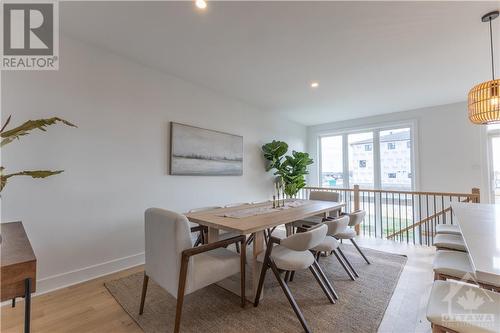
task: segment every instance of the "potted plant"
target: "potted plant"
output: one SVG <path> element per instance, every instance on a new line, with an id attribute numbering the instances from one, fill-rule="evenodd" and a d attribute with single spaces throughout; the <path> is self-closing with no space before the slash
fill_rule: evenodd
<path id="1" fill-rule="evenodd" d="M 267 160 L 266 171 L 275 170 L 274 175 L 278 176 L 276 182 L 282 182 L 284 185 L 284 193 L 289 197 L 295 197 L 298 192 L 306 185 L 305 177 L 308 173 L 307 168 L 313 162 L 308 153 L 293 151 L 291 155 L 284 156 L 288 150 L 288 144 L 282 141 L 273 140 L 273 141 L 262 146 L 264 157 Z"/>

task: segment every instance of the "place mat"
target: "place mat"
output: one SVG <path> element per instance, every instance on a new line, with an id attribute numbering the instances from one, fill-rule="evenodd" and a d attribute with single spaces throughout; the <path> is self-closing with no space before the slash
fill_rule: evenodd
<path id="1" fill-rule="evenodd" d="M 285 205 L 283 206 L 273 208 L 272 203 L 267 206 L 261 206 L 242 209 L 240 210 L 232 211 L 216 215 L 221 217 L 236 218 L 243 218 L 260 215 L 267 214 L 293 208 L 299 207 L 306 204 L 308 202 L 305 200 L 293 200 L 291 201 L 285 201 Z"/>

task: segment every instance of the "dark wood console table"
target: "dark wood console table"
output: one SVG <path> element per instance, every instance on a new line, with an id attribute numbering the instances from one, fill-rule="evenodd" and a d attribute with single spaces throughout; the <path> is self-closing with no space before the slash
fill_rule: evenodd
<path id="1" fill-rule="evenodd" d="M 36 259 L 30 243 L 23 226 L 22 222 L 0 223 L 1 242 L 0 247 L 1 254 L 0 267 L 1 288 L 0 293 L 1 301 L 11 300 L 14 307 L 16 297 L 24 297 L 25 301 L 25 333 L 30 332 L 31 293 L 36 292 Z"/>

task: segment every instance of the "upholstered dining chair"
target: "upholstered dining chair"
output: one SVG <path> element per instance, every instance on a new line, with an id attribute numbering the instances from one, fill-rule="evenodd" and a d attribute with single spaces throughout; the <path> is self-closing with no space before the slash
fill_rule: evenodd
<path id="1" fill-rule="evenodd" d="M 363 221 L 367 212 L 363 210 L 359 210 L 354 212 L 346 214 L 349 218 L 349 228 L 345 232 L 335 235 L 335 238 L 342 240 L 350 240 L 357 250 L 361 255 L 368 265 L 370 262 L 363 252 L 361 250 L 357 244 L 354 239 L 356 237 L 355 226 L 363 222 Z"/>
<path id="2" fill-rule="evenodd" d="M 184 296 L 200 289 L 229 277 L 239 272 L 241 276 L 241 307 L 245 306 L 245 246 L 242 246 L 240 255 L 225 248 L 227 245 L 239 242 L 243 245 L 245 241 L 245 236 L 239 236 L 204 245 L 193 247 L 192 241 L 190 237 L 190 226 L 186 217 L 177 213 L 157 208 L 150 208 L 145 211 L 145 268 L 143 286 L 139 314 L 143 313 L 149 278 L 153 279 L 160 286 L 177 299 L 176 313 L 174 328 L 175 333 L 179 333 Z"/>
<path id="3" fill-rule="evenodd" d="M 309 269 L 331 303 L 334 304 L 335 300 L 338 296 L 309 249 L 313 248 L 321 243 L 325 239 L 328 229 L 327 225 L 319 225 L 305 232 L 295 234 L 284 239 L 279 239 L 275 237 L 271 236 L 269 240 L 265 254 L 257 257 L 263 264 L 261 271 L 258 287 L 255 298 L 254 307 L 258 306 L 266 273 L 270 267 L 286 296 L 302 326 L 307 333 L 311 331 L 287 284 L 283 279 L 280 273 L 301 270 Z"/>
<path id="4" fill-rule="evenodd" d="M 340 194 L 338 192 L 330 191 L 312 191 L 309 195 L 309 200 L 328 201 L 339 202 L 340 198 Z M 308 228 L 320 223 L 324 220 L 323 215 L 319 216 L 314 216 L 301 220 L 293 222 L 292 226 L 295 228 Z M 338 214 L 338 211 L 334 212 Z"/>
<path id="5" fill-rule="evenodd" d="M 196 246 L 207 243 L 206 242 L 206 227 L 204 227 L 192 222 L 189 222 L 191 227 L 191 232 L 199 231 L 199 233 L 195 242 L 194 246 Z M 188 211 L 188 213 L 193 213 L 200 212 L 209 211 L 217 209 L 222 208 L 221 206 L 209 206 L 205 207 L 195 208 Z"/>
<path id="6" fill-rule="evenodd" d="M 328 228 L 327 235 L 323 241 L 316 246 L 310 250 L 316 255 L 316 260 L 319 264 L 321 253 L 325 253 L 334 254 L 337 259 L 343 268 L 349 276 L 351 280 L 355 281 L 355 276 L 360 277 L 346 258 L 344 254 L 339 254 L 341 250 L 339 246 L 340 244 L 338 240 L 334 236 L 345 232 L 347 228 L 350 219 L 347 215 L 343 215 L 343 216 L 337 219 L 328 219 L 323 222 Z"/>

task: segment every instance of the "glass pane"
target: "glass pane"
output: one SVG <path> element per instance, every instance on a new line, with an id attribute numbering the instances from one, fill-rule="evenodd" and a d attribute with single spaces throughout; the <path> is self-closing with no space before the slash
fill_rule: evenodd
<path id="1" fill-rule="evenodd" d="M 333 136 L 329 137 L 321 137 L 321 170 L 320 181 L 322 187 L 343 187 L 344 184 L 343 179 L 343 166 L 342 143 L 342 136 Z"/>
<path id="2" fill-rule="evenodd" d="M 493 186 L 495 198 L 494 197 L 495 203 L 500 203 L 500 137 L 496 136 L 492 138 L 492 149 L 493 157 L 492 155 L 493 173 Z"/>
<path id="3" fill-rule="evenodd" d="M 373 151 L 373 132 L 365 132 L 367 133 L 348 134 L 349 154 L 349 176 L 350 186 L 357 184 L 362 188 L 374 188 L 374 174 Z"/>
<path id="4" fill-rule="evenodd" d="M 380 153 L 381 185 L 382 189 L 392 189 L 396 190 L 400 189 L 405 190 L 411 190 L 412 186 L 411 153 L 412 142 L 411 141 L 410 128 L 405 128 L 401 129 L 387 130 L 380 132 Z"/>

